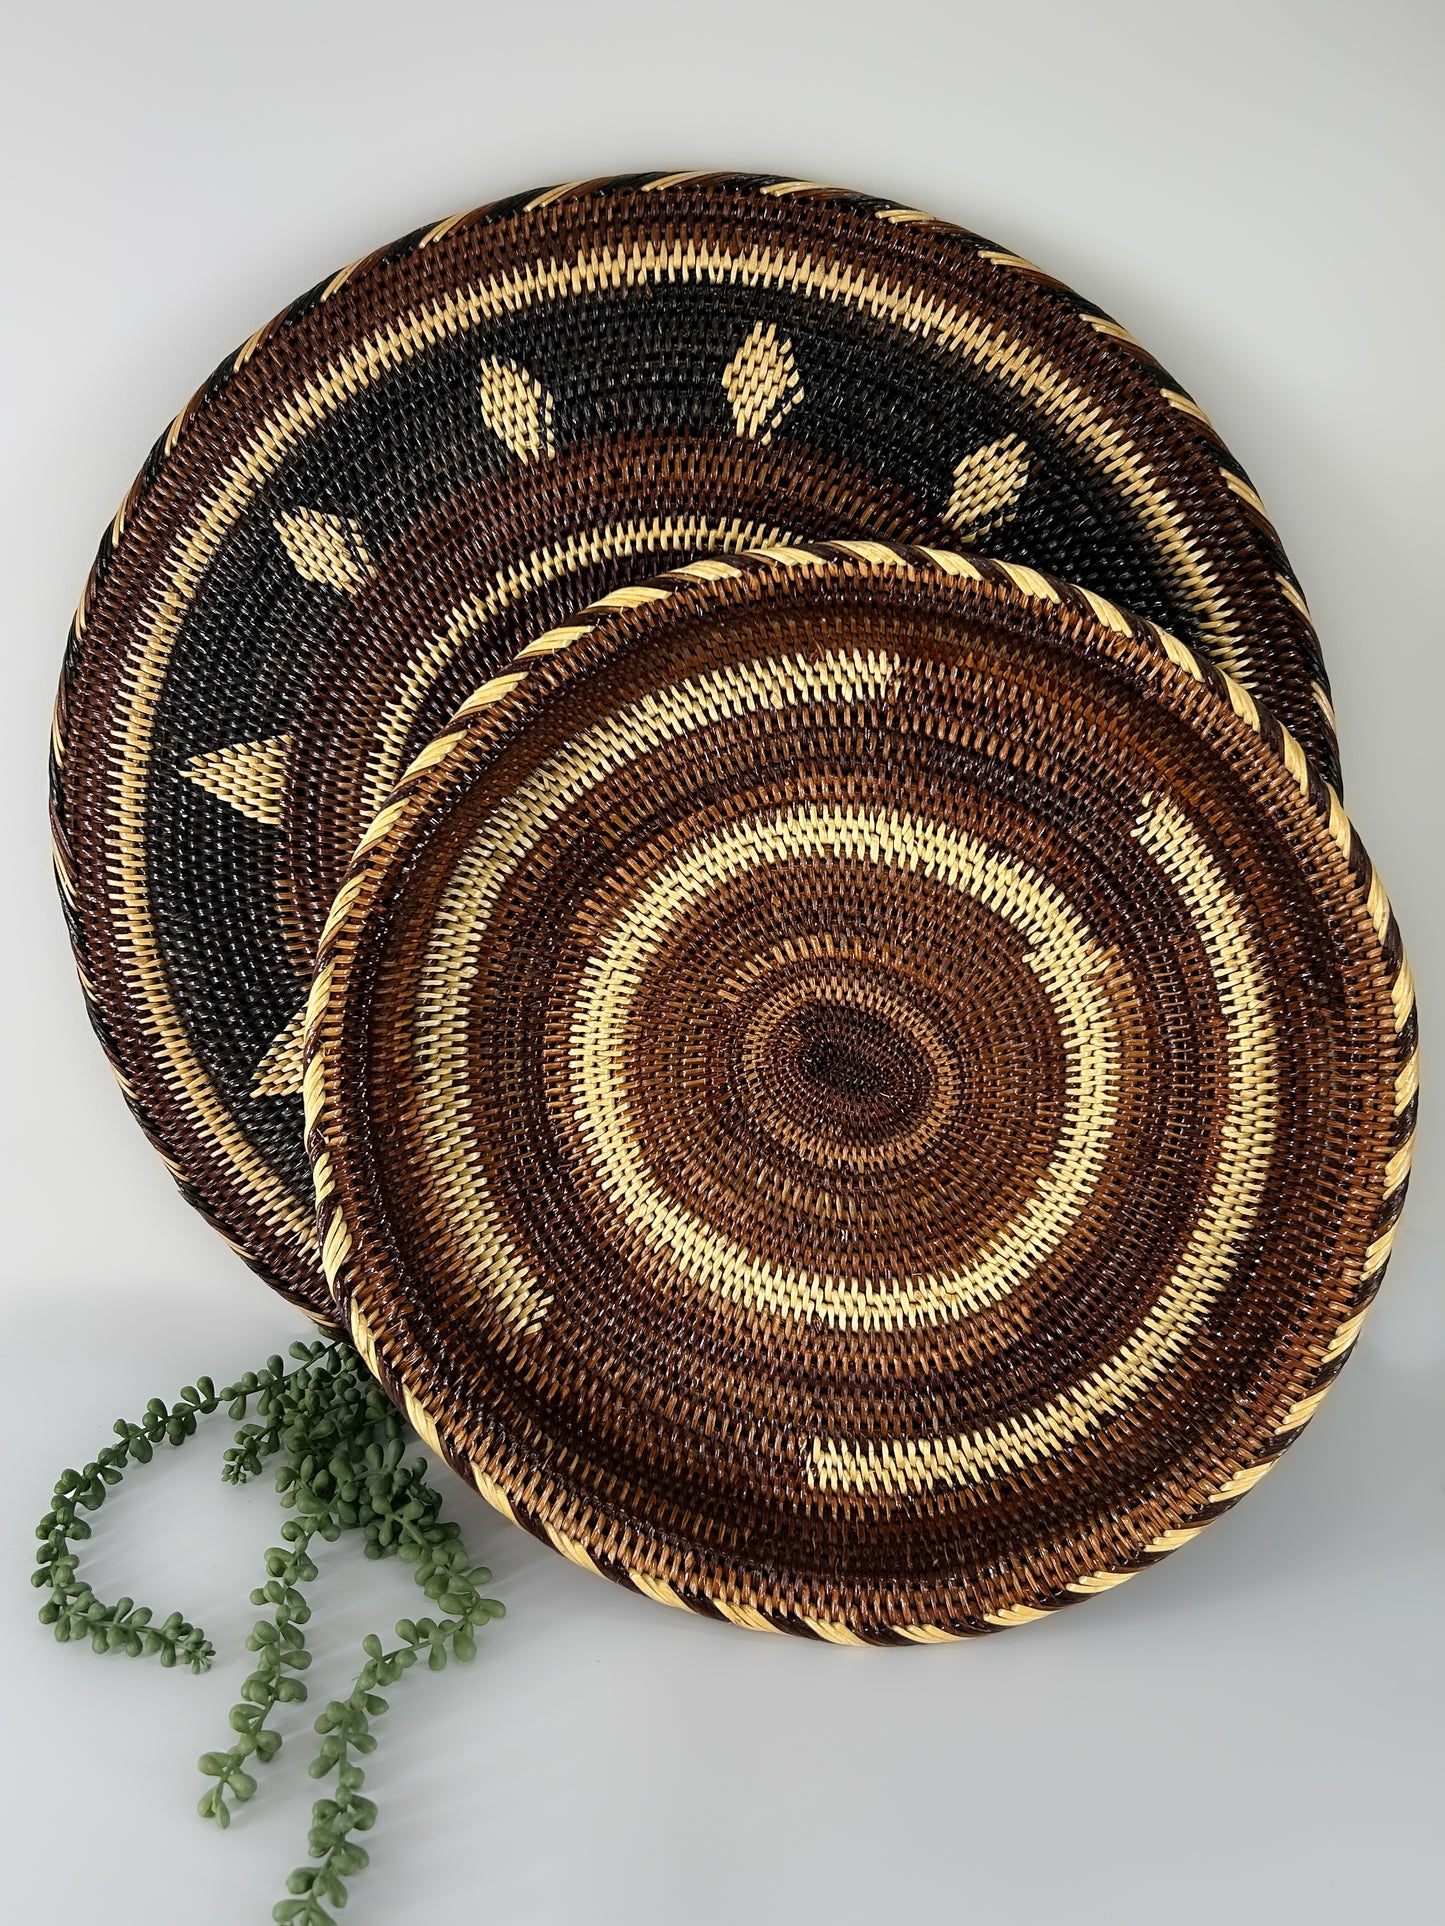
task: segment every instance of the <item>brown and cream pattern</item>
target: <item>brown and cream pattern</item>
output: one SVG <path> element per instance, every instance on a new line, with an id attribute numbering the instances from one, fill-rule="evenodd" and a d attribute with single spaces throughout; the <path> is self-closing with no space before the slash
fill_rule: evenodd
<path id="1" fill-rule="evenodd" d="M 1168 634 L 1024 566 L 863 541 L 708 558 L 610 594 L 529 642 L 417 756 L 368 829 L 323 931 L 308 1023 L 306 1103 L 325 1266 L 338 1313 L 393 1396 L 484 1496 L 570 1557 L 654 1598 L 747 1625 L 848 1642 L 937 1641 L 1013 1625 L 1111 1587 L 1180 1546 L 1262 1477 L 1312 1413 L 1355 1339 L 1386 1262 L 1407 1173 L 1416 1091 L 1413 993 L 1388 901 L 1331 788 L 1254 697 Z"/>
<path id="2" fill-rule="evenodd" d="M 321 1319 L 330 1315 L 312 1233 L 292 1038 L 325 910 L 364 825 L 399 774 L 466 695 L 572 608 L 662 567 L 760 544 L 833 537 L 950 543 L 1076 579 L 1161 622 L 1276 709 L 1328 781 L 1336 778 L 1328 694 L 1306 606 L 1257 495 L 1194 401 L 1113 321 L 1011 253 L 910 208 L 790 179 L 669 173 L 565 185 L 434 223 L 330 277 L 244 343 L 170 426 L 107 533 L 74 625 L 56 711 L 53 790 L 56 867 L 93 1020 L 136 1113 L 193 1200 L 274 1284 Z"/>

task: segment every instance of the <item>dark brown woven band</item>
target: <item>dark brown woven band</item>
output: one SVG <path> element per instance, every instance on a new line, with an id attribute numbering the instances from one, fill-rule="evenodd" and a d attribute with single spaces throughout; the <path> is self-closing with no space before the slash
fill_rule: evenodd
<path id="1" fill-rule="evenodd" d="M 326 1272 L 361 1353 L 422 1432 L 490 1501 L 572 1559 L 660 1600 L 748 1625 L 848 1642 L 932 1641 L 1010 1626 L 1111 1587 L 1181 1545 L 1263 1476 L 1313 1412 L 1352 1345 L 1384 1271 L 1406 1182 L 1416 1099 L 1414 994 L 1388 901 L 1332 790 L 1248 692 L 1151 625 L 1021 566 L 861 542 L 705 560 L 616 592 L 532 642 L 418 755 L 365 836 L 323 934 L 308 1023 L 307 1112 Z"/>
<path id="2" fill-rule="evenodd" d="M 1080 581 L 1164 623 L 1275 708 L 1329 777 L 1335 759 L 1323 673 L 1302 598 L 1254 490 L 1189 397 L 1112 320 L 1005 249 L 887 201 L 762 177 L 673 175 L 571 185 L 435 223 L 332 277 L 244 343 L 172 424 L 109 530 L 74 627 L 57 709 L 54 814 L 57 864 L 91 1012 L 133 1107 L 189 1196 L 254 1264 L 316 1315 L 327 1303 L 311 1239 L 299 1093 L 301 1019 L 313 941 L 345 862 L 378 797 L 467 692 L 572 607 L 661 566 L 767 542 L 849 536 L 976 546 Z"/>

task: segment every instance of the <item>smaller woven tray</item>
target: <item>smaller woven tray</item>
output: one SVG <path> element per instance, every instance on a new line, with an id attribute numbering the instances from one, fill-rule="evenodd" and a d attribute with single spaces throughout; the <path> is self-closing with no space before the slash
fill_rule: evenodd
<path id="1" fill-rule="evenodd" d="M 704 561 L 610 596 L 527 647 L 416 760 L 363 841 L 323 937 L 308 1029 L 307 1112 L 327 1279 L 366 1359 L 423 1432 L 490 1501 L 573 1559 L 653 1597 L 746 1625 L 850 1642 L 927 1641 L 1005 1627 L 1110 1587 L 1182 1544 L 1262 1477 L 1309 1417 L 1351 1346 L 1386 1263 L 1407 1172 L 1415 1087 L 1413 996 L 1390 906 L 1334 795 L 1248 694 L 1159 630 L 1025 568 L 865 542 Z"/>

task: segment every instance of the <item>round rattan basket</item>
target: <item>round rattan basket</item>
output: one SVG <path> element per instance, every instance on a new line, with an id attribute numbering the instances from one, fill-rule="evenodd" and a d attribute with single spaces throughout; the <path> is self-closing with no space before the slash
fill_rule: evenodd
<path id="1" fill-rule="evenodd" d="M 532 640 L 417 756 L 364 837 L 325 927 L 310 1008 L 306 1097 L 327 1280 L 359 1350 L 417 1427 L 488 1500 L 572 1559 L 656 1599 L 749 1626 L 847 1642 L 937 1641 L 1015 1624 L 1116 1585 L 1190 1539 L 1266 1473 L 1314 1410 L 1350 1348 L 1384 1268 L 1405 1186 L 1416 1087 L 1413 994 L 1389 903 L 1331 788 L 1250 692 L 1152 624 L 1022 566 L 863 541 L 703 560 L 614 593 Z"/>
<path id="2" fill-rule="evenodd" d="M 106 537 L 71 638 L 57 710 L 54 793 L 57 864 L 91 1015 L 135 1111 L 189 1197 L 264 1275 L 317 1317 L 330 1316 L 313 1237 L 301 1114 L 301 1024 L 315 940 L 355 842 L 391 784 L 464 696 L 571 608 L 668 564 L 768 543 L 847 536 L 976 546 L 1072 578 L 1159 620 L 1280 714 L 1327 780 L 1335 762 L 1323 672 L 1303 601 L 1255 491 L 1189 396 L 1113 321 L 1023 260 L 968 233 L 887 201 L 766 177 L 668 175 L 574 185 L 516 198 L 420 230 L 323 282 L 228 357 L 160 441 Z"/>

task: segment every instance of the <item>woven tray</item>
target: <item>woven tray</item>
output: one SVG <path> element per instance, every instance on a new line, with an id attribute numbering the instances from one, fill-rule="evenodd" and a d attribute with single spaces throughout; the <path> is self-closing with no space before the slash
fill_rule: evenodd
<path id="1" fill-rule="evenodd" d="M 314 1253 L 299 1105 L 301 1018 L 314 941 L 346 859 L 388 785 L 462 697 L 534 633 L 606 589 L 701 552 L 861 532 L 896 541 L 971 542 L 1112 594 L 1218 659 L 1285 719 L 1328 777 L 1335 758 L 1322 670 L 1302 599 L 1254 491 L 1188 396 L 1115 323 L 1022 260 L 967 233 L 883 201 L 763 177 L 635 177 L 524 196 L 419 231 L 321 284 L 229 358 L 170 427 L 108 533 L 74 629 L 57 710 L 55 789 L 56 857 L 91 1013 L 137 1115 L 193 1200 L 261 1271 L 315 1314 L 327 1304 Z"/>
<path id="2" fill-rule="evenodd" d="M 662 1601 L 752 1626 L 848 1642 L 944 1639 L 1014 1624 L 1111 1587 L 1186 1542 L 1262 1477 L 1311 1415 L 1352 1344 L 1386 1263 L 1408 1168 L 1415 1090 L 1414 998 L 1389 904 L 1335 797 L 1273 718 L 1181 644 L 1102 600 L 1016 566 L 862 543 L 696 563 L 610 598 L 533 641 L 417 758 L 364 840 L 329 919 L 311 1002 L 307 1103 L 327 1276 L 360 1351 L 419 1428 L 488 1500 L 574 1560 Z"/>

